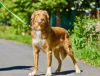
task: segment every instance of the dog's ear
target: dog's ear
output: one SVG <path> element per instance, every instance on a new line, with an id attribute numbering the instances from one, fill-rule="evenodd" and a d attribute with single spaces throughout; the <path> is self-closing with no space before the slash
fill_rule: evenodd
<path id="1" fill-rule="evenodd" d="M 34 11 L 31 17 L 31 27 L 33 25 L 35 17 L 35 13 Z"/>
<path id="2" fill-rule="evenodd" d="M 32 21 L 33 20 L 35 19 L 35 15 L 36 11 L 34 12 L 33 13 L 31 17 Z"/>
<path id="3" fill-rule="evenodd" d="M 49 16 L 46 10 L 45 13 L 47 17 L 47 21 L 49 22 Z"/>

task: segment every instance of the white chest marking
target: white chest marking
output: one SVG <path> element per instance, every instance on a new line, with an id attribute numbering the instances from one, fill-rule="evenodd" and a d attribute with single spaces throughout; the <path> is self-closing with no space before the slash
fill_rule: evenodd
<path id="1" fill-rule="evenodd" d="M 36 31 L 36 36 L 37 34 L 36 39 L 32 39 L 33 43 L 37 45 L 41 50 L 45 50 L 43 48 L 43 46 L 45 42 L 45 40 L 41 38 L 41 31 L 40 30 Z M 36 28 L 39 29 L 41 27 Z"/>

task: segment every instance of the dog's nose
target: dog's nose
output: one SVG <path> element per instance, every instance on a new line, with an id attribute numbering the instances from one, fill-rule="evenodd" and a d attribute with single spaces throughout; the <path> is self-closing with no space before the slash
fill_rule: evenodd
<path id="1" fill-rule="evenodd" d="M 41 18 L 41 21 L 44 21 L 44 18 Z"/>

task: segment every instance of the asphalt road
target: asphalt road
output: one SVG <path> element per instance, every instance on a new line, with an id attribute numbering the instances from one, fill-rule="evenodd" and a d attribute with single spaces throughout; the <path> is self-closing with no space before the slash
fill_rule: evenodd
<path id="1" fill-rule="evenodd" d="M 33 59 L 32 46 L 28 45 L 15 42 L 11 41 L 7 41 L 7 40 L 0 39 L 0 76 L 28 76 L 29 73 L 32 72 L 32 71 L 34 67 L 33 63 Z M 52 72 L 53 76 L 100 76 L 100 67 L 97 67 L 85 64 L 81 61 L 77 60 L 79 66 L 81 70 L 81 73 L 80 74 L 76 74 L 75 71 L 75 69 L 71 59 L 69 57 L 64 60 L 63 59 L 63 63 L 62 67 L 61 72 L 57 74 L 56 72 L 55 74 L 55 71 L 57 67 L 57 61 L 54 57 L 53 55 L 52 68 Z M 39 62 L 39 68 L 37 73 L 36 76 L 45 76 L 47 65 L 47 61 L 46 54 L 42 52 L 40 53 Z"/>

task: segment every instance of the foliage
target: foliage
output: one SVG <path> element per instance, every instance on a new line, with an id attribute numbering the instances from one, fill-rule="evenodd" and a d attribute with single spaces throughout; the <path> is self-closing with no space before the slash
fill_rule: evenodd
<path id="1" fill-rule="evenodd" d="M 50 13 L 58 11 L 62 12 L 63 10 L 66 6 L 68 4 L 66 0 L 38 0 L 38 2 L 34 3 L 33 2 L 33 7 L 37 9 L 37 10 L 40 9 L 44 9 L 49 11 Z"/>
<path id="2" fill-rule="evenodd" d="M 31 4 L 32 0 L 28 0 L 30 1 L 24 0 L 19 2 L 19 0 L 15 0 L 17 1 L 13 1 L 15 6 L 11 7 L 13 8 L 13 12 L 25 22 L 29 24 L 30 24 L 30 20 L 31 14 L 32 12 L 28 9 L 32 8 L 32 4 L 31 6 L 32 2 Z M 11 15 L 12 18 L 10 19 L 10 23 L 16 30 L 16 34 L 21 34 L 19 33 L 27 32 L 29 30 L 29 26 L 28 28 L 25 24 L 22 23 L 17 19 L 13 16 Z"/>
<path id="3" fill-rule="evenodd" d="M 30 24 L 30 18 L 33 11 L 28 9 L 32 8 L 31 4 L 33 4 L 31 2 L 33 1 L 31 0 L 27 1 L 27 0 L 20 1 L 20 2 L 17 0 L 6 0 L 8 1 L 1 0 L 2 3 L 10 10 L 24 21 L 29 24 Z M 27 32 L 28 32 L 29 28 L 30 27 L 28 27 L 17 19 L 9 12 L 3 7 L 1 7 L 0 10 L 2 10 L 0 13 L 0 19 L 1 17 L 0 24 L 1 25 L 8 25 L 13 26 L 15 30 L 14 29 L 15 33 L 16 34 L 20 34 L 24 32 L 24 33 Z"/>
<path id="4" fill-rule="evenodd" d="M 76 58 L 77 58 L 85 62 L 86 63 L 96 66 L 99 66 L 100 68 L 100 48 L 97 48 L 97 46 L 91 45 L 91 44 L 82 49 L 77 49 L 77 45 L 76 47 L 74 43 L 72 43 L 73 48 L 74 52 L 75 59 Z"/>
<path id="5" fill-rule="evenodd" d="M 22 43 L 26 43 L 31 45 L 32 44 L 31 39 L 32 41 L 32 37 L 29 35 L 15 35 L 15 29 L 13 27 L 9 26 L 0 26 L 0 38 L 3 38 L 4 39 L 17 41 Z M 12 31 L 13 31 L 13 32 L 12 33 Z"/>
<path id="6" fill-rule="evenodd" d="M 97 66 L 100 66 L 100 51 L 99 51 L 100 49 L 99 44 L 100 46 L 100 42 L 98 38 L 98 33 L 100 33 L 96 31 L 96 26 L 97 20 L 93 19 L 95 20 L 90 19 L 90 16 L 84 16 L 83 18 L 77 17 L 76 18 L 76 22 L 74 22 L 74 28 L 72 32 L 71 31 L 72 46 L 75 54 L 74 54 L 76 58 L 83 60 L 87 63 Z"/>
<path id="7" fill-rule="evenodd" d="M 50 15 L 52 13 L 63 12 L 67 10 L 65 9 L 71 9 L 69 8 L 74 7 L 74 1 L 76 0 L 27 0 L 29 1 L 25 0 L 0 0 L 5 6 L 18 16 L 24 21 L 29 24 L 30 24 L 30 20 L 32 12 L 34 12 L 36 10 L 43 9 L 48 11 Z M 27 32 L 29 29 L 27 26 L 22 23 L 8 12 L 4 7 L 1 7 L 0 10 L 0 25 L 8 25 L 13 26 L 16 30 L 16 34 L 19 34 L 23 32 Z M 90 3 L 92 2 L 96 2 L 96 7 L 100 7 L 100 0 L 98 3 L 98 0 L 91 0 L 93 1 L 87 0 L 79 0 L 82 1 L 82 8 L 90 7 Z"/>
<path id="8" fill-rule="evenodd" d="M 95 20 L 90 19 L 90 16 L 84 16 L 83 18 L 77 17 L 76 18 L 76 22 L 74 24 L 74 29 L 72 33 L 74 33 L 70 36 L 72 36 L 72 39 L 73 43 L 78 47 L 76 48 L 82 49 L 80 48 L 84 48 L 84 47 L 89 45 L 89 43 L 94 44 L 93 42 L 97 41 L 98 38 L 97 33 L 99 32 L 96 32 L 96 24 L 97 20 L 93 19 Z"/>
<path id="9" fill-rule="evenodd" d="M 9 12 L 7 12 L 7 10 L 3 7 L 1 5 L 0 12 L 0 25 L 4 25 L 9 24 L 10 16 L 11 16 Z M 5 1 L 4 4 L 5 6 L 9 5 L 11 5 L 7 7 L 10 8 L 13 6 L 13 5 L 11 1 L 9 0 Z M 3 2 L 3 0 L 0 0 L 0 2 L 4 3 Z"/>
<path id="10" fill-rule="evenodd" d="M 83 2 L 82 3 L 81 7 L 86 9 L 87 7 L 88 9 L 91 8 L 90 3 L 95 2 L 96 4 L 95 3 L 95 8 L 96 8 L 100 7 L 100 0 L 79 0 Z"/>
<path id="11" fill-rule="evenodd" d="M 24 21 L 29 24 L 30 24 L 30 20 L 32 12 L 34 12 L 36 10 L 42 9 L 47 10 L 51 13 L 52 12 L 60 11 L 62 12 L 64 8 L 65 8 L 67 4 L 66 0 L 52 0 L 54 1 L 50 0 L 33 0 L 35 1 L 31 0 L 26 1 L 28 0 L 21 0 L 23 1 L 17 0 L 6 0 L 8 1 L 1 0 L 2 3 L 15 14 L 19 17 Z M 10 25 L 14 27 L 16 35 L 17 34 L 19 34 L 23 32 L 27 32 L 29 29 L 27 26 L 22 23 L 12 15 L 10 14 L 12 13 L 10 13 L 3 7 L 0 8 L 2 11 L 0 14 L 0 19 L 1 17 L 0 24 L 3 25 Z"/>

